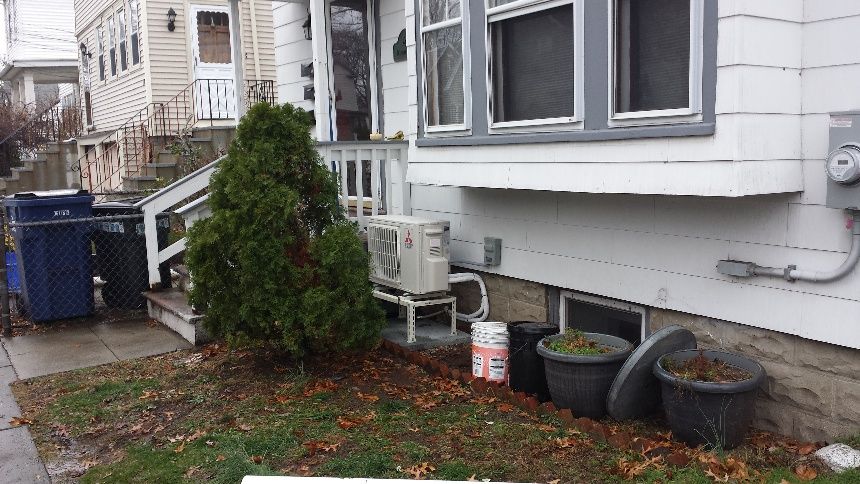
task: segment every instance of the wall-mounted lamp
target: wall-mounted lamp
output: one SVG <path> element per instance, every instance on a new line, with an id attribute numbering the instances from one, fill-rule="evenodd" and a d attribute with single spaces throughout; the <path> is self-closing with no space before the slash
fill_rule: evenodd
<path id="1" fill-rule="evenodd" d="M 175 26 L 176 14 L 175 10 L 171 7 L 168 11 L 167 13 L 168 21 L 167 27 L 170 32 L 172 32 L 175 30 Z"/>
<path id="2" fill-rule="evenodd" d="M 82 55 L 88 58 L 92 58 L 92 54 L 88 52 L 88 51 L 87 47 L 85 43 L 81 42 L 79 46 L 79 49 Z"/>
<path id="3" fill-rule="evenodd" d="M 312 40 L 311 18 L 311 14 L 309 12 L 306 20 L 303 24 L 304 35 L 306 40 Z"/>

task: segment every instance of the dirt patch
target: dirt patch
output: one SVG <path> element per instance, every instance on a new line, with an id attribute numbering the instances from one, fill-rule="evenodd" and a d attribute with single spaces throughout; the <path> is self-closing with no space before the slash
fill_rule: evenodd
<path id="1" fill-rule="evenodd" d="M 421 352 L 447 364 L 452 369 L 458 369 L 461 371 L 472 372 L 472 352 L 470 343 L 428 349 Z"/>

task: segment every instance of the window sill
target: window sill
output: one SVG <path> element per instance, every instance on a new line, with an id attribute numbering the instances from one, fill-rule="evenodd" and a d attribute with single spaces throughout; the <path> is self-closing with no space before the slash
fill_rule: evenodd
<path id="1" fill-rule="evenodd" d="M 715 133 L 715 122 L 703 122 L 701 123 L 627 127 L 617 127 L 589 130 L 554 132 L 514 133 L 499 133 L 475 136 L 424 137 L 416 140 L 416 147 L 502 145 L 540 143 L 617 140 L 666 137 L 707 136 Z"/>

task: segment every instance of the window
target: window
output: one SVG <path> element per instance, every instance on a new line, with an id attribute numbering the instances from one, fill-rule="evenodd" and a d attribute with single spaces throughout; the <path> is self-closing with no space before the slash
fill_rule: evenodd
<path id="1" fill-rule="evenodd" d="M 701 112 L 700 88 L 701 82 L 700 51 L 701 45 L 701 0 L 615 0 L 612 32 L 614 81 L 612 88 L 612 118 L 617 119 L 692 115 Z"/>
<path id="2" fill-rule="evenodd" d="M 108 38 L 109 56 L 110 68 L 111 76 L 117 76 L 116 45 L 115 19 L 113 15 L 111 15 L 108 20 L 107 31 Z"/>
<path id="3" fill-rule="evenodd" d="M 131 59 L 132 65 L 137 65 L 140 61 L 139 23 L 139 5 L 138 0 L 129 0 L 129 10 L 130 18 L 129 23 L 131 35 L 130 41 L 131 49 Z"/>
<path id="4" fill-rule="evenodd" d="M 576 80 L 581 69 L 576 63 L 581 57 L 576 49 L 583 44 L 577 38 L 581 29 L 576 26 L 581 15 L 576 8 L 578 3 L 571 0 L 511 2 L 503 0 L 489 0 L 487 12 L 488 32 L 489 103 L 493 127 L 501 127 L 542 124 L 569 123 L 578 120 L 580 83 Z"/>
<path id="5" fill-rule="evenodd" d="M 560 327 L 563 332 L 568 328 L 576 329 L 586 332 L 595 332 L 620 337 L 637 346 L 647 334 L 647 311 L 644 307 L 616 300 L 566 291 L 561 291 L 560 316 Z"/>
<path id="6" fill-rule="evenodd" d="M 119 56 L 120 66 L 121 71 L 126 71 L 128 66 L 127 61 L 127 52 L 126 23 L 125 10 L 121 7 L 117 13 L 118 21 Z"/>
<path id="7" fill-rule="evenodd" d="M 104 29 L 102 25 L 99 25 L 97 29 L 97 36 L 98 58 L 99 80 L 104 81 L 106 76 L 105 69 L 104 42 Z"/>
<path id="8" fill-rule="evenodd" d="M 200 62 L 205 63 L 228 64 L 231 62 L 230 31 L 228 14 L 224 12 L 214 12 L 202 11 L 197 13 L 197 27 L 199 48 Z"/>
<path id="9" fill-rule="evenodd" d="M 460 0 L 426 0 L 422 2 L 421 19 L 421 32 L 423 43 L 424 103 L 426 127 L 427 131 L 440 131 L 466 128 L 469 118 L 470 101 L 464 73 L 464 55 L 462 15 Z"/>

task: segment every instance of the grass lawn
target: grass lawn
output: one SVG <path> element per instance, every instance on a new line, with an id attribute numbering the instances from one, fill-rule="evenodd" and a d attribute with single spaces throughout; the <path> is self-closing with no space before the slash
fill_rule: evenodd
<path id="1" fill-rule="evenodd" d="M 860 474 L 827 475 L 795 442 L 760 433 L 739 449 L 720 455 L 683 447 L 660 435 L 657 448 L 644 451 L 619 450 L 565 427 L 552 417 L 536 417 L 488 396 L 476 396 L 469 388 L 453 380 L 432 377 L 418 367 L 379 351 L 354 356 L 305 362 L 303 369 L 258 352 L 232 351 L 213 344 L 205 348 L 140 359 L 19 382 L 12 387 L 42 455 L 55 482 L 195 482 L 238 483 L 245 474 L 276 474 L 360 477 L 500 480 L 538 482 L 600 482 L 630 480 L 649 482 L 711 482 L 715 478 L 745 478 L 758 482 L 802 482 L 794 471 L 799 464 L 818 474 L 818 482 L 859 482 Z M 611 424 L 612 430 L 639 433 L 664 431 L 655 423 Z M 690 464 L 679 468 L 666 462 L 667 453 L 680 449 L 691 458 Z"/>

